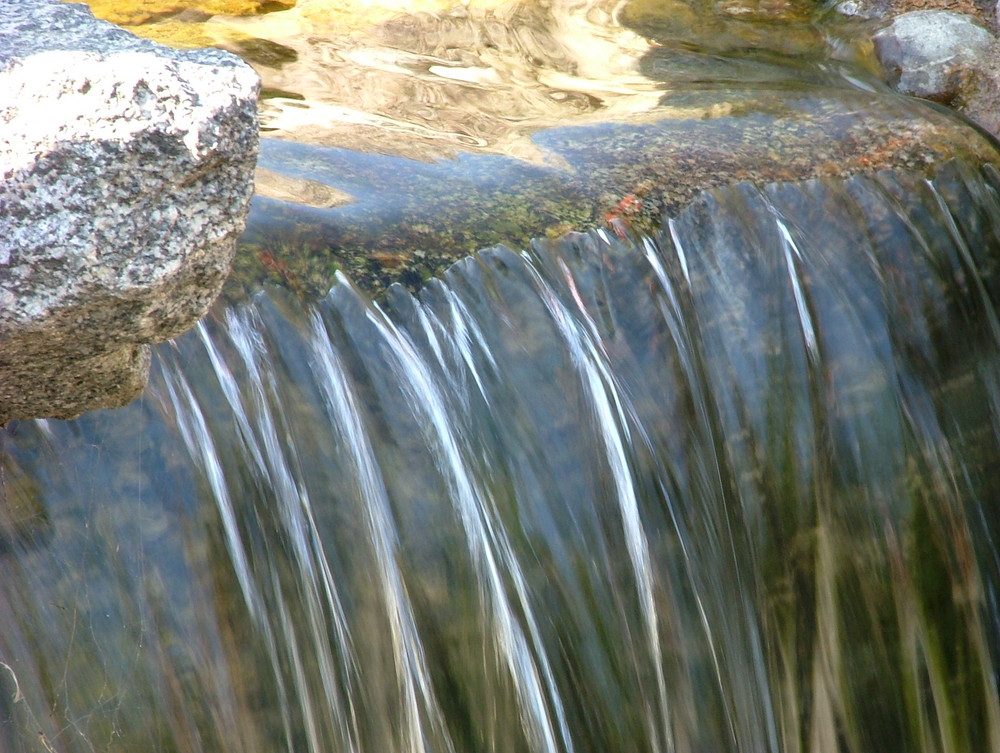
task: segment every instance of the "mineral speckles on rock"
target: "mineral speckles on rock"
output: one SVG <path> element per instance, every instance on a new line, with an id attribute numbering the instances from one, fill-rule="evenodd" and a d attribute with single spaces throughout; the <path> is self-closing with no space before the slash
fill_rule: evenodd
<path id="1" fill-rule="evenodd" d="M 0 176 L 0 423 L 12 417 L 73 415 L 94 407 L 114 406 L 134 395 L 148 359 L 135 351 L 142 345 L 176 336 L 203 315 L 225 279 L 251 194 L 258 139 L 256 74 L 236 57 L 217 50 L 181 51 L 161 47 L 94 18 L 84 6 L 44 0 L 0 0 Z"/>
<path id="2" fill-rule="evenodd" d="M 958 95 L 964 79 L 996 53 L 996 40 L 988 30 L 976 24 L 971 17 L 949 11 L 921 10 L 903 14 L 895 18 L 890 25 L 876 34 L 874 40 L 877 54 L 888 75 L 890 83 L 900 92 L 948 103 Z"/>

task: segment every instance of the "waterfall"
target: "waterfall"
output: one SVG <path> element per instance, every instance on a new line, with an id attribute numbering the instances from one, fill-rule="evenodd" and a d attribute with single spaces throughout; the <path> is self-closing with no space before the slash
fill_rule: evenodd
<path id="1" fill-rule="evenodd" d="M 0 744 L 3 751 L 141 751 L 285 753 L 973 753 L 1000 749 L 997 661 L 1000 644 L 1000 346 L 1000 173 L 952 161 L 929 177 L 906 171 L 760 187 L 743 184 L 706 192 L 652 237 L 621 239 L 599 230 L 538 242 L 521 254 L 500 246 L 467 258 L 415 296 L 397 287 L 375 304 L 342 278 L 323 301 L 306 307 L 279 291 L 218 311 L 197 330 L 158 350 L 150 389 L 134 406 L 66 422 L 25 422 L 7 429 L 0 452 L 6 500 L 22 517 L 0 520 Z"/>

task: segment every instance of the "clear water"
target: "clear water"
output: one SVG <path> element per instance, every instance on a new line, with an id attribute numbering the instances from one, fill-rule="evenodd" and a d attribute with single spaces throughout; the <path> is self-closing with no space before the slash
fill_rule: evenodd
<path id="1" fill-rule="evenodd" d="M 499 244 L 522 249 L 533 239 L 597 227 L 621 231 L 622 223 L 648 234 L 657 232 L 663 212 L 677 212 L 702 189 L 743 180 L 765 182 L 852 174 L 889 166 L 925 167 L 959 153 L 995 160 L 994 148 L 968 127 L 915 101 L 891 95 L 876 73 L 866 27 L 811 0 L 472 0 L 281 0 L 90 0 L 95 12 L 148 36 L 178 45 L 217 45 L 244 57 L 261 76 L 262 151 L 255 199 L 227 295 L 231 301 L 272 281 L 314 300 L 325 295 L 339 272 L 379 299 L 395 281 L 414 291 L 468 253 Z"/>
<path id="2" fill-rule="evenodd" d="M 776 82 L 795 89 L 812 80 L 837 81 L 845 64 L 865 61 L 864 44 L 843 33 L 841 20 L 809 0 L 748 0 L 660 2 L 608 0 L 554 0 L 542 3 L 513 0 L 280 0 L 264 4 L 255 0 L 89 0 L 94 12 L 139 34 L 179 46 L 221 46 L 244 58 L 262 75 L 262 128 L 273 138 L 320 146 L 335 146 L 425 160 L 439 159 L 470 151 L 505 154 L 540 163 L 545 156 L 531 141 L 533 134 L 543 128 L 627 118 L 661 108 L 665 93 L 691 93 L 687 107 L 698 108 L 698 90 L 738 83 L 740 90 Z M 856 66 L 851 75 L 876 80 Z"/>
<path id="3" fill-rule="evenodd" d="M 910 171 L 757 189 L 746 184 L 707 193 L 653 236 L 626 242 L 602 230 L 539 243 L 523 254 L 497 247 L 461 263 L 415 298 L 397 286 L 378 307 L 342 279 L 322 302 L 307 307 L 280 291 L 219 312 L 195 331 L 158 348 L 153 382 L 141 402 L 70 422 L 20 423 L 4 433 L 4 489 L 19 496 L 22 519 L 5 522 L 0 571 L 0 745 L 4 751 L 498 752 L 833 753 L 1000 750 L 997 655 L 1000 644 L 1000 484 L 1000 324 L 997 320 L 1000 174 L 951 162 L 930 180 Z"/>
<path id="4" fill-rule="evenodd" d="M 179 44 L 218 44 L 246 57 L 264 77 L 262 179 L 233 279 L 253 300 L 223 303 L 199 329 L 157 349 L 152 385 L 135 405 L 66 422 L 20 422 L 0 434 L 0 752 L 395 753 L 977 753 L 998 749 L 1000 365 L 997 311 L 1000 186 L 994 142 L 943 113 L 884 91 L 855 28 L 810 2 L 446 2 L 138 3 L 91 4 L 136 31 Z M 705 187 L 811 177 L 806 183 Z M 641 198 L 642 212 L 620 209 L 629 195 Z M 265 277 L 293 290 L 258 290 Z"/>

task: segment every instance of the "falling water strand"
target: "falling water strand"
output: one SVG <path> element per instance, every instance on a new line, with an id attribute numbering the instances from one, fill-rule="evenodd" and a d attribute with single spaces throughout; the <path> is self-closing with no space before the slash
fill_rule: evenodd
<path id="1" fill-rule="evenodd" d="M 668 218 L 667 224 L 672 246 L 677 256 L 685 282 L 690 286 L 691 282 L 686 251 L 678 233 L 677 224 L 674 218 Z M 665 279 L 665 275 L 659 255 L 648 239 L 644 239 L 644 252 L 647 258 L 657 271 L 657 273 L 661 280 Z"/>
<path id="2" fill-rule="evenodd" d="M 1000 346 L 1000 319 L 978 270 L 978 265 L 966 240 L 957 226 L 952 211 L 947 202 L 932 181 L 927 180 L 925 184 L 936 202 L 940 215 L 945 221 L 947 230 L 952 240 L 967 274 L 972 280 L 976 295 L 982 304 L 982 310 L 986 318 L 993 341 Z M 997 207 L 997 200 L 995 194 L 991 192 L 992 203 L 995 212 Z"/>
<path id="3" fill-rule="evenodd" d="M 479 571 L 480 584 L 489 599 L 497 633 L 495 640 L 508 666 L 522 705 L 523 717 L 532 746 L 542 753 L 558 753 L 561 749 L 571 753 L 573 745 L 553 675 L 547 659 L 527 592 L 526 583 L 503 528 L 490 520 L 483 501 L 488 496 L 471 478 L 452 428 L 453 422 L 428 370 L 407 337 L 378 311 L 369 310 L 368 317 L 386 343 L 391 343 L 391 354 L 395 361 L 394 372 L 411 405 L 422 412 L 424 420 L 421 425 L 440 471 L 449 485 L 451 499 L 462 521 L 471 553 Z M 522 626 L 516 618 L 503 586 L 502 569 L 510 576 L 526 625 Z M 545 697 L 551 702 L 555 719 L 550 718 Z"/>
<path id="4" fill-rule="evenodd" d="M 391 518 L 388 497 L 374 454 L 362 426 L 357 407 L 342 366 L 318 313 L 313 312 L 311 345 L 317 377 L 326 399 L 331 423 L 342 439 L 342 445 L 348 449 L 367 516 L 368 527 L 376 553 L 379 582 L 390 620 L 397 676 L 404 699 L 403 710 L 404 750 L 414 753 L 442 753 L 455 750 L 431 687 L 427 665 L 404 582 L 398 568 L 398 544 Z M 428 746 L 428 735 L 424 729 L 421 707 L 428 712 L 435 739 L 445 740 L 445 752 Z"/>
<path id="5" fill-rule="evenodd" d="M 691 537 L 664 482 L 659 479 L 659 487 L 675 530 L 679 533 L 678 537 L 685 562 L 685 570 L 691 583 L 699 620 L 706 637 L 716 681 L 721 689 L 724 684 L 718 641 L 695 574 L 698 568 L 689 544 Z M 660 288 L 668 297 L 669 309 L 664 312 L 664 318 L 679 349 L 684 355 L 685 370 L 691 383 L 696 383 L 692 376 L 693 368 L 689 361 L 690 350 L 680 344 L 685 342 L 684 331 L 681 326 L 680 307 L 676 292 L 664 268 L 660 252 L 648 239 L 644 244 L 644 254 L 657 278 Z M 736 740 L 733 712 L 729 710 L 727 714 L 731 739 Z M 685 280 L 688 276 L 686 264 L 681 256 Z M 675 235 L 675 228 L 671 220 L 671 234 Z"/>
<path id="6" fill-rule="evenodd" d="M 220 513 L 228 551 L 242 591 L 244 601 L 256 626 L 263 634 L 271 656 L 273 674 L 278 684 L 287 749 L 291 750 L 291 716 L 283 678 L 275 661 L 277 654 L 277 641 L 264 609 L 265 597 L 259 591 L 257 582 L 252 573 L 236 519 L 236 513 L 228 489 L 228 482 L 198 401 L 180 371 L 164 369 L 163 379 L 184 441 L 193 458 L 199 462 L 210 485 L 216 506 Z M 217 357 L 213 346 L 208 351 L 213 360 L 220 383 L 224 385 L 236 385 L 230 372 Z M 206 325 L 202 322 L 196 326 L 204 342 L 211 343 L 204 331 Z"/>
<path id="7" fill-rule="evenodd" d="M 320 708 L 329 708 L 340 737 L 347 749 L 356 749 L 356 735 L 349 720 L 354 718 L 349 698 L 342 697 L 335 678 L 340 674 L 327 637 L 331 620 L 338 645 L 349 658 L 350 648 L 342 607 L 313 523 L 307 494 L 294 483 L 294 456 L 290 461 L 285 454 L 286 442 L 281 442 L 266 395 L 268 377 L 261 372 L 260 363 L 267 355 L 258 331 L 245 314 L 227 316 L 228 332 L 250 380 L 244 387 L 239 384 L 203 325 L 199 326 L 198 333 L 236 423 L 243 453 L 253 461 L 262 483 L 271 490 L 302 572 L 300 585 L 309 596 L 306 600 L 310 641 L 315 652 L 314 660 L 321 679 L 324 704 L 313 701 L 296 626 L 288 617 L 283 585 L 271 570 L 270 582 L 281 608 L 275 631 L 270 612 L 265 613 L 248 603 L 265 638 L 274 676 L 281 687 L 280 695 L 288 747 L 292 749 L 291 714 L 280 656 L 287 649 L 293 673 L 292 678 L 299 700 L 295 706 L 304 716 L 309 750 L 318 753 L 326 749 L 316 713 Z M 231 548 L 241 553 L 240 536 L 226 491 L 213 485 L 224 520 Z M 253 398 L 255 421 L 246 409 L 243 397 L 248 394 Z M 199 441 L 212 442 L 206 429 Z M 215 455 L 202 461 L 217 465 Z M 197 412 L 197 405 L 193 401 L 188 405 Z"/>
<path id="8" fill-rule="evenodd" d="M 496 371 L 496 364 L 490 351 L 481 335 L 475 328 L 475 322 L 465 305 L 452 289 L 445 288 L 448 316 L 447 321 L 437 323 L 441 330 L 454 333 L 447 339 L 457 351 L 462 363 L 466 366 L 466 370 L 474 379 L 479 393 L 488 405 L 491 399 L 489 392 L 483 382 L 479 367 L 475 364 L 472 354 L 472 348 L 475 344 L 477 352 L 483 354 L 490 368 Z M 424 331 L 429 333 L 430 322 L 424 306 L 418 306 L 422 322 L 425 324 Z M 446 373 L 454 373 L 457 379 L 458 370 L 446 370 Z M 453 388 L 458 388 L 457 384 L 453 383 Z M 442 366 L 446 366 L 442 360 Z"/>
<path id="9" fill-rule="evenodd" d="M 199 461 L 211 487 L 214 498 L 221 515 L 228 550 L 244 599 L 255 621 L 264 624 L 264 609 L 261 596 L 258 592 L 236 522 L 232 500 L 229 495 L 226 477 L 200 407 L 187 381 L 181 373 L 165 371 L 164 381 L 182 437 L 191 455 Z M 203 329 L 205 324 L 199 323 L 198 328 Z"/>
<path id="10" fill-rule="evenodd" d="M 802 288 L 800 266 L 802 262 L 801 253 L 783 221 L 776 217 L 775 224 L 780 234 L 782 251 L 789 282 L 792 289 L 802 332 L 807 351 L 813 364 L 818 364 L 820 356 L 815 329 L 805 296 Z"/>
<path id="11" fill-rule="evenodd" d="M 560 267 L 571 290 L 585 328 L 573 326 L 574 316 L 537 272 L 533 275 L 542 298 L 559 331 L 577 369 L 599 428 L 614 482 L 628 550 L 645 623 L 646 637 L 656 678 L 659 721 L 652 717 L 647 718 L 654 750 L 660 751 L 660 739 L 669 753 L 675 749 L 670 727 L 657 616 L 654 603 L 652 569 L 647 541 L 638 509 L 638 501 L 625 448 L 631 441 L 628 428 L 629 421 L 621 393 L 609 371 L 597 327 L 583 306 L 569 271 L 560 260 Z"/>
<path id="12" fill-rule="evenodd" d="M 244 447 L 257 462 L 257 469 L 262 479 L 273 491 L 276 503 L 301 571 L 310 629 L 308 636 L 315 653 L 308 654 L 317 662 L 325 704 L 314 704 L 305 670 L 298 655 L 298 636 L 292 624 L 282 619 L 286 644 L 293 650 L 296 683 L 306 718 L 311 753 L 321 753 L 325 750 L 315 712 L 323 708 L 330 709 L 346 745 L 356 747 L 356 736 L 345 720 L 353 719 L 349 698 L 343 698 L 335 679 L 340 674 L 328 638 L 328 622 L 332 620 L 337 646 L 351 657 L 350 642 L 343 607 L 313 519 L 310 501 L 305 489 L 296 483 L 294 443 L 281 439 L 274 415 L 287 415 L 279 404 L 272 410 L 267 394 L 276 395 L 270 371 L 261 367 L 267 362 L 267 354 L 256 327 L 252 326 L 247 316 L 227 315 L 228 332 L 247 370 L 258 432 L 253 432 L 242 402 L 231 402 L 236 393 L 232 390 L 225 391 L 232 409 L 238 420 Z M 281 594 L 283 589 L 275 574 L 273 583 L 276 593 Z M 263 447 L 255 436 L 260 433 Z"/>
<path id="13" fill-rule="evenodd" d="M 661 250 L 651 239 L 644 239 L 642 249 L 645 259 L 654 273 L 657 285 L 656 290 L 662 294 L 660 311 L 682 363 L 685 384 L 693 392 L 692 403 L 697 412 L 697 420 L 693 424 L 709 435 L 713 434 L 712 423 L 707 413 L 709 401 L 702 393 L 706 381 L 697 362 L 698 319 L 690 313 L 692 303 L 684 297 L 690 294 L 691 280 L 680 232 L 672 219 L 668 225 L 670 240 Z M 721 691 L 728 686 L 724 671 L 725 626 L 716 626 L 706 604 L 706 597 L 712 595 L 711 581 L 705 577 L 703 565 L 693 551 L 694 535 L 673 495 L 665 482 L 669 475 L 667 467 L 661 467 L 658 477 L 658 484 L 680 543 L 698 617 L 707 642 L 716 681 Z M 741 601 L 740 606 L 752 631 L 745 649 L 754 669 L 750 676 L 741 679 L 753 683 L 755 695 L 754 705 L 760 710 L 756 718 L 764 720 L 763 737 L 746 721 L 742 722 L 729 693 L 723 692 L 727 729 L 733 745 L 738 748 L 742 745 L 741 739 L 745 736 L 751 738 L 747 745 L 757 750 L 779 751 L 779 746 L 771 693 L 767 683 L 761 639 L 754 628 L 756 624 L 753 607 Z M 726 550 L 742 599 L 749 590 L 733 541 L 732 525 L 727 517 L 725 524 L 730 544 Z M 664 253 L 676 253 L 682 270 L 684 287 L 678 285 L 664 267 Z M 717 481 L 722 473 L 715 467 L 711 474 Z M 712 463 L 716 466 L 720 459 L 713 456 Z"/>

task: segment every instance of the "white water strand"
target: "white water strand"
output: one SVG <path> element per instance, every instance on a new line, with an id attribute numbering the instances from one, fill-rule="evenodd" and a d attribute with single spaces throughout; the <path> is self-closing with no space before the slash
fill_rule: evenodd
<path id="1" fill-rule="evenodd" d="M 335 681 L 339 673 L 329 640 L 329 623 L 332 619 L 337 646 L 353 671 L 355 664 L 344 610 L 317 531 L 307 490 L 296 482 L 293 470 L 298 464 L 293 444 L 285 430 L 281 440 L 267 394 L 276 395 L 272 371 L 260 369 L 267 353 L 257 328 L 251 324 L 249 313 L 238 317 L 229 311 L 227 318 L 229 334 L 248 372 L 258 432 L 253 431 L 241 400 L 232 400 L 243 396 L 239 390 L 228 390 L 226 394 L 241 429 L 240 434 L 244 448 L 257 463 L 257 469 L 263 482 L 274 491 L 276 503 L 294 550 L 298 566 L 303 569 L 300 585 L 309 617 L 310 637 L 323 686 L 324 707 L 333 710 L 333 722 L 350 751 L 358 748 L 357 736 L 348 720 L 355 718 L 350 697 L 344 698 Z M 295 661 L 295 678 L 306 720 L 311 752 L 325 752 L 314 711 L 316 705 L 300 662 Z M 282 620 L 288 647 L 298 653 L 298 637 L 291 622 Z M 272 570 L 274 587 L 283 604 L 286 600 L 280 581 Z M 261 448 L 257 435 L 259 431 L 263 444 Z M 285 415 L 279 406 L 278 415 Z"/>
<path id="2" fill-rule="evenodd" d="M 404 698 L 404 749 L 412 753 L 445 753 L 428 746 L 428 734 L 423 728 L 421 707 L 426 710 L 437 738 L 445 740 L 445 750 L 451 752 L 454 748 L 432 689 L 427 663 L 404 582 L 397 563 L 398 542 L 390 510 L 388 496 L 377 461 L 361 421 L 355 398 L 348 385 L 342 364 L 334 350 L 319 314 L 314 310 L 311 317 L 313 368 L 325 398 L 330 422 L 341 437 L 341 446 L 347 448 L 365 510 L 378 565 L 378 577 L 390 622 L 397 679 Z"/>
<path id="3" fill-rule="evenodd" d="M 504 531 L 494 524 L 484 508 L 484 501 L 490 497 L 469 476 L 442 395 L 435 386 L 427 367 L 406 335 L 376 310 L 368 310 L 368 318 L 388 345 L 396 364 L 394 371 L 410 404 L 427 419 L 420 423 L 439 470 L 448 485 L 451 499 L 458 511 L 478 574 L 478 578 L 495 622 L 497 648 L 508 666 L 521 706 L 522 718 L 532 749 L 546 753 L 572 752 L 574 748 L 557 688 L 528 596 L 527 584 Z M 506 594 L 501 573 L 502 566 L 511 578 L 525 626 L 519 622 Z M 551 718 L 546 698 L 550 701 L 555 719 Z"/>
<path id="4" fill-rule="evenodd" d="M 669 232 L 673 247 L 678 257 L 685 282 L 690 286 L 691 282 L 686 251 L 680 238 L 675 218 L 670 218 L 667 223 Z M 656 254 L 648 238 L 643 238 L 645 256 L 656 266 L 661 268 L 656 271 L 660 274 L 662 267 L 658 254 Z"/>
<path id="5" fill-rule="evenodd" d="M 699 386 L 703 381 L 698 375 L 692 356 L 695 347 L 691 340 L 692 322 L 685 320 L 679 291 L 668 276 L 659 249 L 647 237 L 643 242 L 644 255 L 656 275 L 660 290 L 666 297 L 666 307 L 660 307 L 681 359 L 688 384 L 695 394 L 692 403 L 698 412 L 700 425 L 710 431 L 710 422 L 706 410 L 707 401 L 699 392 Z M 720 631 L 714 626 L 703 596 L 707 591 L 702 575 L 705 569 L 691 551 L 689 543 L 692 539 L 690 528 L 678 513 L 676 505 L 663 482 L 667 474 L 660 472 L 658 482 L 673 524 L 679 534 L 677 538 L 686 564 L 686 571 L 702 627 L 706 638 L 717 683 L 720 689 L 724 689 L 728 684 L 724 676 L 721 654 L 726 644 L 725 630 Z M 774 724 L 775 715 L 767 681 L 767 671 L 760 635 L 751 616 L 753 610 L 744 604 L 743 610 L 748 616 L 747 624 L 751 626 L 750 647 L 754 670 L 753 681 L 755 686 L 754 703 L 762 708 L 768 751 L 779 751 L 777 730 Z M 735 745 L 739 745 L 741 725 L 732 698 L 724 691 L 722 697 L 726 710 L 731 738 Z M 685 283 L 690 284 L 687 263 L 677 239 L 674 246 L 681 259 Z M 746 577 L 740 568 L 738 557 L 732 561 L 732 572 L 739 584 L 745 582 Z M 734 533 L 727 518 L 726 529 L 730 551 L 735 551 Z M 715 460 L 712 471 L 716 480 L 721 484 L 721 475 Z M 671 222 L 671 238 L 675 237 L 674 227 Z M 763 741 L 758 737 L 756 747 L 760 747 Z"/>
<path id="6" fill-rule="evenodd" d="M 236 522 L 234 509 L 225 481 L 225 474 L 202 411 L 185 377 L 179 371 L 164 369 L 163 376 L 171 407 L 183 440 L 190 454 L 199 461 L 206 476 L 222 520 L 227 549 L 246 604 L 255 622 L 263 623 L 264 611 L 261 597 L 253 580 L 247 554 Z M 199 323 L 197 327 L 201 330 L 205 324 Z"/>
<path id="7" fill-rule="evenodd" d="M 655 669 L 660 721 L 648 715 L 647 722 L 655 752 L 659 751 L 661 738 L 668 753 L 675 749 L 669 714 L 657 615 L 654 600 L 651 559 L 638 508 L 638 503 L 625 448 L 630 442 L 628 420 L 617 382 L 607 367 L 607 361 L 597 326 L 584 307 L 570 272 L 560 259 L 560 266 L 586 329 L 574 326 L 574 317 L 534 267 L 529 265 L 542 300 L 556 324 L 573 360 L 597 420 L 608 463 L 614 480 L 625 537 L 645 624 L 646 636 Z"/>
<path id="8" fill-rule="evenodd" d="M 658 483 L 674 528 L 678 533 L 677 540 L 681 548 L 692 593 L 695 600 L 698 616 L 705 634 L 717 683 L 721 689 L 724 683 L 719 652 L 718 639 L 707 611 L 702 593 L 702 587 L 694 575 L 701 569 L 691 551 L 689 544 L 691 536 L 687 525 L 678 513 L 676 504 L 661 478 Z M 694 383 L 689 353 L 683 334 L 685 330 L 681 327 L 679 314 L 680 306 L 675 289 L 670 283 L 658 251 L 647 238 L 644 242 L 645 255 L 656 275 L 661 288 L 667 296 L 670 309 L 664 318 L 667 322 L 678 349 L 683 356 L 684 368 L 688 375 L 688 381 Z M 686 261 L 682 261 L 685 279 L 688 278 Z M 734 717 L 727 700 L 727 708 L 730 720 Z M 703 403 L 695 401 L 701 411 Z M 737 736 L 731 732 L 733 739 Z"/>
<path id="9" fill-rule="evenodd" d="M 286 690 L 277 660 L 277 642 L 263 606 L 265 599 L 257 587 L 241 537 L 232 500 L 229 494 L 224 471 L 200 406 L 185 378 L 176 370 L 163 369 L 163 377 L 175 418 L 188 451 L 199 463 L 208 480 L 222 523 L 227 549 L 242 592 L 244 601 L 256 626 L 264 638 L 272 665 L 272 672 L 279 689 L 278 695 L 286 740 L 286 749 L 292 751 L 291 718 Z M 220 381 L 233 376 L 220 360 L 214 363 Z M 202 331 L 205 323 L 199 322 L 197 329 L 204 342 L 210 342 Z M 214 348 L 207 348 L 211 356 Z"/>
<path id="10" fill-rule="evenodd" d="M 491 352 L 468 309 L 451 288 L 445 287 L 443 291 L 448 305 L 448 321 L 443 322 L 435 317 L 434 321 L 443 331 L 452 333 L 447 341 L 457 353 L 460 359 L 467 366 L 467 371 L 475 381 L 480 394 L 486 403 L 490 405 L 490 397 L 484 385 L 479 371 L 472 356 L 472 345 L 476 344 L 478 352 L 484 355 L 490 367 L 495 371 L 496 363 Z M 431 316 L 424 305 L 417 303 L 417 309 L 420 321 L 428 335 L 432 337 Z M 453 389 L 457 389 L 460 373 L 451 369 L 441 360 L 446 376 L 450 376 Z M 443 354 L 438 351 L 437 354 L 440 359 Z"/>
<path id="11" fill-rule="evenodd" d="M 803 336 L 810 361 L 814 365 L 818 364 L 820 356 L 816 332 L 801 283 L 800 272 L 799 268 L 803 261 L 801 252 L 791 235 L 786 225 L 774 210 L 774 220 L 782 240 L 781 246 L 789 281 L 791 285 Z"/>
<path id="12" fill-rule="evenodd" d="M 343 612 L 317 536 L 307 498 L 294 482 L 284 456 L 264 394 L 264 382 L 257 362 L 264 354 L 264 345 L 258 332 L 247 320 L 230 314 L 227 318 L 228 332 L 248 371 L 259 425 L 264 436 L 264 449 L 260 447 L 243 400 L 243 392 L 203 325 L 199 325 L 198 333 L 237 425 L 242 451 L 253 461 L 263 485 L 275 491 L 276 502 L 295 549 L 297 563 L 306 570 L 302 579 L 306 603 L 317 665 L 323 686 L 324 708 L 335 709 L 331 720 L 348 750 L 355 750 L 357 737 L 352 721 L 354 717 L 349 698 L 344 699 L 336 685 L 336 663 L 330 648 L 328 619 L 324 615 L 329 612 L 340 649 L 349 668 L 353 665 Z M 282 673 L 279 646 L 292 653 L 295 684 L 299 700 L 296 706 L 304 714 L 309 750 L 318 753 L 325 750 L 312 696 L 301 661 L 294 659 L 300 654 L 299 639 L 288 620 L 279 621 L 280 636 L 275 634 L 271 621 L 271 613 L 258 609 L 252 612 L 265 636 L 274 676 L 281 687 L 281 697 L 288 749 L 292 750 L 290 710 Z M 272 571 L 271 585 L 281 605 L 287 600 L 283 587 Z M 226 525 L 235 526 L 233 536 L 238 536 L 234 511 Z M 314 559 L 310 552 L 310 544 L 318 549 L 320 555 Z M 221 507 L 228 499 L 219 497 L 217 491 L 216 500 Z M 304 530 L 309 530 L 312 541 L 307 542 Z M 324 597 L 316 594 L 318 582 Z"/>

